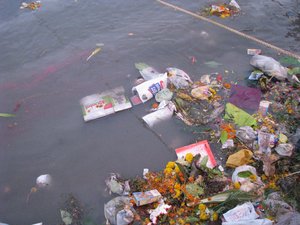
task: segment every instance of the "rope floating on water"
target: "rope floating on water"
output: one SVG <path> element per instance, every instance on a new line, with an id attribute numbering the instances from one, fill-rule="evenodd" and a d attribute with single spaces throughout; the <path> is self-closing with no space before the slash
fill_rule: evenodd
<path id="1" fill-rule="evenodd" d="M 187 10 L 180 7 L 166 2 L 162 0 L 155 0 L 158 2 L 164 5 L 184 13 L 192 16 L 199 19 L 215 25 L 234 33 L 238 35 L 258 43 L 272 49 L 277 51 L 288 56 L 290 56 L 298 59 L 299 61 L 300 59 L 300 55 L 297 54 L 278 47 L 257 38 L 234 29 L 222 24 L 205 17 L 199 15 Z"/>

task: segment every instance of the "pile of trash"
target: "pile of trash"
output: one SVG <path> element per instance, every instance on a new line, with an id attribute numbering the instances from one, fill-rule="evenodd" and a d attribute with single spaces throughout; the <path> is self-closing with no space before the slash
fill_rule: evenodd
<path id="1" fill-rule="evenodd" d="M 27 2 L 22 2 L 21 7 L 20 5 L 20 9 L 26 9 L 24 8 L 32 10 L 36 10 L 41 7 L 41 1 L 34 1 L 36 2 L 25 3 Z"/>
<path id="2" fill-rule="evenodd" d="M 209 141 L 219 144 L 220 149 L 227 157 L 227 161 L 216 160 L 208 140 L 203 140 L 174 150 L 177 156 L 177 160 L 168 162 L 163 170 L 154 172 L 144 168 L 143 176 L 125 180 L 118 174 L 113 174 L 106 180 L 106 184 L 111 193 L 119 195 L 108 202 L 104 208 L 107 224 L 127 225 L 137 221 L 142 224 L 205 224 L 211 221 L 220 221 L 223 225 L 246 224 L 300 224 L 299 183 L 300 177 L 300 96 L 299 69 L 300 63 L 297 59 L 287 58 L 283 59 L 282 64 L 271 57 L 255 54 L 249 62 L 254 68 L 248 80 L 252 87 L 245 86 L 225 81 L 221 74 L 216 73 L 204 75 L 197 81 L 193 81 L 188 74 L 178 68 L 167 68 L 165 73 L 159 73 L 154 68 L 143 63 L 139 63 L 135 65 L 142 77 L 136 80 L 136 85 L 132 89 L 134 96 L 130 98 L 132 105 L 144 103 L 153 98 L 157 101 L 152 106 L 152 112 L 141 119 L 151 128 L 157 123 L 171 118 L 175 115 L 187 127 L 198 127 L 214 124 L 214 138 Z M 121 97 L 120 102 L 127 103 L 126 109 L 131 107 L 124 96 L 121 88 L 109 93 L 113 97 L 118 92 Z M 110 107 L 114 107 L 113 100 L 109 100 L 113 103 Z"/>
<path id="3" fill-rule="evenodd" d="M 201 11 L 201 15 L 206 16 L 217 16 L 221 18 L 225 18 L 240 14 L 241 8 L 238 3 L 234 0 L 229 0 L 231 1 L 227 4 L 228 3 L 220 4 L 213 4 L 208 7 L 207 7 L 202 10 Z"/>

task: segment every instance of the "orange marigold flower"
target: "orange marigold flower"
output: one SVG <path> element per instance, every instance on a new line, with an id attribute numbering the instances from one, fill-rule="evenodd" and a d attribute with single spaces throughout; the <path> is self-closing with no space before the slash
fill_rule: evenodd
<path id="1" fill-rule="evenodd" d="M 235 182 L 234 185 L 235 190 L 236 189 L 240 189 L 241 186 L 239 182 Z"/>
<path id="2" fill-rule="evenodd" d="M 225 83 L 223 84 L 224 88 L 229 89 L 231 88 L 231 84 L 229 83 Z"/>
<path id="3" fill-rule="evenodd" d="M 166 168 L 174 169 L 176 164 L 174 164 L 176 163 L 171 161 L 167 163 Z"/>

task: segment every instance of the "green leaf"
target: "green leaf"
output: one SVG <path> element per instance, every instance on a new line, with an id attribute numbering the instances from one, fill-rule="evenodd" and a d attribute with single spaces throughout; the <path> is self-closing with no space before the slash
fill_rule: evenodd
<path id="1" fill-rule="evenodd" d="M 189 223 L 193 223 L 198 222 L 201 220 L 199 218 L 191 216 L 190 216 L 186 218 L 186 222 Z"/>
<path id="2" fill-rule="evenodd" d="M 187 192 L 195 197 L 199 197 L 198 196 L 203 194 L 204 193 L 204 189 L 200 186 L 198 184 L 192 183 L 190 183 L 186 185 L 186 190 Z"/>
<path id="3" fill-rule="evenodd" d="M 221 135 L 220 139 L 222 144 L 223 144 L 227 141 L 228 137 L 228 134 L 224 129 L 221 133 Z"/>
<path id="4" fill-rule="evenodd" d="M 291 75 L 300 74 L 300 67 L 295 67 L 293 68 L 288 70 L 288 74 Z"/>
<path id="5" fill-rule="evenodd" d="M 253 174 L 249 171 L 243 171 L 241 172 L 240 172 L 236 175 L 239 177 L 243 178 L 247 178 L 251 176 Z"/>
<path id="6" fill-rule="evenodd" d="M 204 64 L 211 68 L 218 68 L 216 67 L 220 66 L 224 64 L 221 64 L 215 61 L 207 61 L 209 62 L 205 62 Z"/>
<path id="7" fill-rule="evenodd" d="M 201 161 L 200 165 L 203 167 L 206 167 L 208 161 L 208 157 L 206 154 L 206 157 L 205 155 Z"/>
<path id="8" fill-rule="evenodd" d="M 65 225 L 71 225 L 72 223 L 72 217 L 70 213 L 64 210 L 60 210 L 61 214 L 62 221 L 63 221 Z"/>
<path id="9" fill-rule="evenodd" d="M 15 115 L 13 114 L 4 113 L 0 113 L 0 117 L 15 117 Z"/>

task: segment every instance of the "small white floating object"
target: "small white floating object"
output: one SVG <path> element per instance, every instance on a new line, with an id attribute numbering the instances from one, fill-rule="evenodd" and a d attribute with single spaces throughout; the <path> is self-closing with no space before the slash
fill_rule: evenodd
<path id="1" fill-rule="evenodd" d="M 40 175 L 38 178 L 37 176 L 36 183 L 38 187 L 43 188 L 48 186 L 52 183 L 52 179 L 51 175 L 47 174 L 42 174 L 44 175 Z"/>

